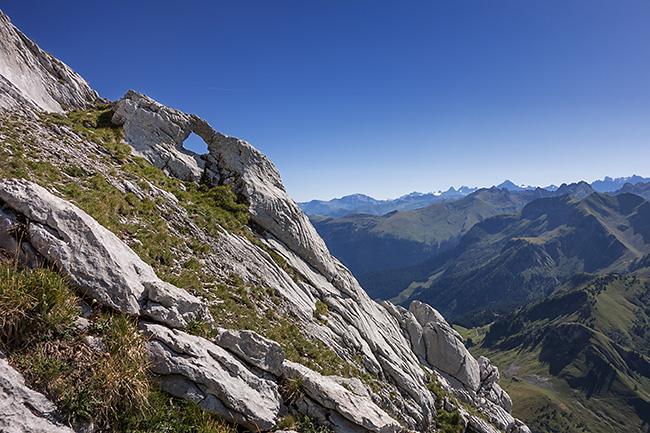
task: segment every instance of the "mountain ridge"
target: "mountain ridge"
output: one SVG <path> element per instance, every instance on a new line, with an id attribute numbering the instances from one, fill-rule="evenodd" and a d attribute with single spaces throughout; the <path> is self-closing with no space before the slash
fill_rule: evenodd
<path id="1" fill-rule="evenodd" d="M 201 422 L 212 423 L 209 431 L 232 432 L 236 423 L 249 430 L 300 429 L 300 424 L 319 425 L 319 431 L 393 433 L 404 430 L 467 429 L 483 432 L 527 433 L 530 429 L 510 415 L 511 400 L 490 374 L 498 370 L 486 359 L 473 359 L 452 327 L 430 306 L 417 302 L 409 310 L 370 299 L 349 271 L 334 258 L 298 206 L 288 195 L 272 162 L 247 142 L 217 132 L 203 119 L 165 106 L 133 90 L 116 102 L 84 101 L 75 109 L 39 105 L 39 98 L 55 94 L 61 88 L 44 78 L 50 85 L 40 87 L 36 93 L 17 93 L 18 86 L 0 88 L 0 93 L 13 103 L 0 107 L 0 246 L 3 256 L 1 277 L 16 281 L 42 271 L 51 278 L 36 285 L 38 306 L 21 312 L 38 323 L 40 312 L 66 304 L 67 312 L 51 333 L 38 334 L 10 322 L 0 333 L 10 367 L 16 382 L 0 390 L 0 419 L 18 431 L 133 430 L 186 431 L 189 425 L 201 429 Z M 199 157 L 183 148 L 183 142 L 193 131 L 207 143 L 208 153 Z M 0 22 L 7 44 L 23 39 L 6 20 Z M 57 408 L 45 397 L 25 387 L 25 383 L 49 395 L 66 419 L 49 416 Z M 19 399 L 27 392 L 39 397 L 39 409 Z M 121 361 L 134 363 L 138 373 L 116 369 Z M 19 66 L 41 72 L 46 65 L 27 62 Z M 70 351 L 83 354 L 86 365 L 69 356 Z M 111 371 L 109 386 L 103 386 L 103 371 Z M 52 286 L 63 279 L 66 290 Z M 72 97 L 86 94 L 69 88 Z M 15 298 L 30 299 L 19 290 Z"/>
<path id="2" fill-rule="evenodd" d="M 506 389 L 520 398 L 515 403 L 513 411 L 523 418 L 537 431 L 588 431 L 592 432 L 631 431 L 648 431 L 650 400 L 646 391 L 650 386 L 650 364 L 647 327 L 648 319 L 648 279 L 633 276 L 605 275 L 577 279 L 555 295 L 526 306 L 501 318 L 481 330 L 459 329 L 466 335 L 472 335 L 476 341 L 471 349 L 474 353 L 499 358 L 502 364 L 510 366 L 502 373 Z"/>
<path id="3" fill-rule="evenodd" d="M 437 202 L 458 200 L 480 189 L 489 189 L 489 187 L 469 187 L 463 186 L 457 190 L 451 187 L 446 191 L 424 193 L 414 192 L 394 199 L 378 200 L 364 194 L 358 193 L 329 200 L 312 200 L 308 202 L 297 202 L 302 210 L 309 216 L 325 216 L 337 218 L 353 213 L 365 213 L 373 215 L 382 215 L 397 210 L 413 210 L 424 207 Z M 589 185 L 594 191 L 603 192 L 614 192 L 624 187 L 626 183 L 630 183 L 632 187 L 640 183 L 649 183 L 650 179 L 641 176 L 634 175 L 626 177 L 613 178 L 606 176 L 589 184 L 583 181 L 576 182 L 568 185 L 583 184 Z M 568 184 L 564 183 L 559 187 L 552 184 L 546 187 L 517 185 L 510 180 L 506 180 L 495 187 L 501 189 L 505 188 L 512 192 L 523 192 L 540 189 L 553 192 Z M 355 198 L 363 198 L 362 202 L 356 203 Z"/>

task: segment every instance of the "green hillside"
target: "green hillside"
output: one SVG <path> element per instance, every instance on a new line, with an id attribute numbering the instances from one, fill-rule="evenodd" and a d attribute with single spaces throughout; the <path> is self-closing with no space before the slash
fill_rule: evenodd
<path id="1" fill-rule="evenodd" d="M 573 289 L 559 293 L 505 316 L 488 326 L 478 329 L 457 328 L 467 338 L 471 338 L 473 345 L 469 348 L 475 356 L 488 356 L 501 370 L 501 386 L 514 398 L 513 414 L 523 420 L 536 432 L 650 432 L 650 279 L 611 274 L 595 278 Z"/>
<path id="2" fill-rule="evenodd" d="M 311 217 L 312 223 L 326 243 L 331 252 L 357 276 L 376 270 L 410 266 L 457 245 L 462 235 L 479 222 L 490 217 L 519 210 L 530 200 L 529 195 L 525 196 L 494 187 L 489 189 L 482 189 L 460 200 L 433 204 L 421 209 L 405 211 L 396 211 L 380 216 L 364 214 L 351 214 L 340 218 L 322 217 Z"/>
<path id="3" fill-rule="evenodd" d="M 371 293 L 380 293 L 389 298 L 403 292 L 397 301 L 417 299 L 434 305 L 448 318 L 453 319 L 476 310 L 510 308 L 545 297 L 570 276 L 583 272 L 599 274 L 614 272 L 627 273 L 633 263 L 650 252 L 650 203 L 633 194 L 623 194 L 614 197 L 595 193 L 581 200 L 569 195 L 535 200 L 527 205 L 518 213 L 498 216 L 484 220 L 473 227 L 464 235 L 458 246 L 414 267 L 369 274 L 360 278 L 363 287 Z"/>

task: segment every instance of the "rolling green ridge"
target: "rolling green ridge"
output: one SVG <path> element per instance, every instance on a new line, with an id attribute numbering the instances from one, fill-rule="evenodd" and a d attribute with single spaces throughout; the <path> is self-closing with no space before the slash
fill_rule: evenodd
<path id="1" fill-rule="evenodd" d="M 466 339 L 471 339 L 470 350 L 476 356 L 488 356 L 501 370 L 501 386 L 514 398 L 513 414 L 525 421 L 534 432 L 650 432 L 650 279 L 612 274 L 608 274 L 563 291 L 500 318 L 490 325 L 479 328 L 469 329 L 457 327 Z"/>
<path id="2" fill-rule="evenodd" d="M 583 272 L 601 274 L 612 272 L 627 272 L 650 251 L 650 203 L 632 193 L 613 196 L 595 193 L 581 200 L 569 195 L 538 199 L 525 206 L 520 212 L 493 217 L 476 224 L 463 236 L 458 246 L 413 267 L 367 274 L 360 278 L 363 287 L 371 293 L 378 293 L 388 298 L 402 292 L 396 300 L 409 302 L 416 299 L 435 305 L 448 319 L 455 319 L 470 312 L 487 308 L 506 309 L 547 296 L 559 285 L 574 274 Z"/>
<path id="3" fill-rule="evenodd" d="M 327 244 L 331 252 L 357 276 L 376 270 L 410 266 L 457 245 L 462 235 L 477 223 L 489 217 L 519 210 L 529 201 L 529 196 L 511 193 L 507 190 L 494 187 L 489 189 L 482 189 L 460 200 L 433 204 L 421 209 L 406 211 L 396 211 L 380 216 L 364 214 L 351 214 L 340 218 L 322 217 L 312 217 L 311 221 L 318 232 Z M 369 292 L 372 297 L 381 297 L 374 294 Z"/>

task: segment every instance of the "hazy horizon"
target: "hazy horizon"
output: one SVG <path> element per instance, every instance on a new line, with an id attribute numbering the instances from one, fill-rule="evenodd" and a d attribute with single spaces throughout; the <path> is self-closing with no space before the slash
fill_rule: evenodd
<path id="1" fill-rule="evenodd" d="M 475 188 L 479 189 L 484 188 L 490 188 L 494 186 L 498 186 L 507 181 L 511 181 L 515 185 L 519 187 L 529 188 L 530 187 L 534 188 L 539 187 L 544 188 L 553 187 L 559 187 L 563 184 L 570 184 L 584 181 L 591 185 L 593 183 L 597 181 L 602 181 L 608 178 L 615 180 L 619 178 L 630 178 L 634 176 L 646 177 L 634 173 L 626 176 L 615 177 L 604 175 L 599 178 L 590 181 L 582 179 L 572 182 L 563 181 L 544 185 L 533 185 L 517 182 L 506 178 L 500 182 L 490 185 L 451 185 L 447 188 L 434 190 L 420 191 L 415 190 L 409 191 L 394 197 L 376 197 L 361 191 L 328 198 L 315 198 L 307 200 L 301 200 L 298 202 L 308 202 L 313 200 L 322 201 L 328 201 L 345 197 L 359 194 L 372 197 L 373 199 L 382 200 L 393 200 L 413 194 L 443 193 L 452 188 L 458 191 L 463 188 Z"/>

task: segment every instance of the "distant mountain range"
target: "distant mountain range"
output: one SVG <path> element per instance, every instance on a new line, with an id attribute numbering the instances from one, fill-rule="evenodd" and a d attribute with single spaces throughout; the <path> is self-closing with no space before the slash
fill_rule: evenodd
<path id="1" fill-rule="evenodd" d="M 350 214 L 339 218 L 315 216 L 310 217 L 312 223 L 326 243 L 331 252 L 359 278 L 370 271 L 410 266 L 416 264 L 457 245 L 461 237 L 478 222 L 490 217 L 502 214 L 516 212 L 535 199 L 569 194 L 582 199 L 595 191 L 585 182 L 568 185 L 564 184 L 554 190 L 538 189 L 513 192 L 508 189 L 495 187 L 478 190 L 459 200 L 435 203 L 421 209 L 402 211 L 394 211 L 381 216 L 366 214 Z M 630 187 L 630 191 L 642 190 L 640 186 Z"/>
<path id="2" fill-rule="evenodd" d="M 425 207 L 433 203 L 458 200 L 468 195 L 477 190 L 477 188 L 470 188 L 463 186 L 457 190 L 452 187 L 448 190 L 444 192 L 430 193 L 425 194 L 416 192 L 391 200 L 378 200 L 363 194 L 356 194 L 334 199 L 328 201 L 316 200 L 298 203 L 299 207 L 309 216 L 317 215 L 335 217 L 341 217 L 353 213 L 361 213 L 373 215 L 381 215 L 398 210 L 411 210 Z"/>
<path id="3" fill-rule="evenodd" d="M 368 272 L 383 269 L 409 266 L 420 262 L 440 252 L 455 246 L 463 235 L 475 224 L 488 217 L 518 211 L 529 201 L 525 196 L 494 187 L 477 191 L 457 201 L 435 203 L 421 209 L 392 212 L 381 216 L 365 214 L 351 214 L 338 218 L 315 216 L 310 218 L 314 226 L 326 243 L 332 254 L 340 260 L 358 277 Z"/>
<path id="4" fill-rule="evenodd" d="M 299 207 L 309 216 L 319 215 L 338 218 L 353 213 L 362 213 L 374 215 L 382 215 L 397 210 L 412 210 L 422 208 L 434 203 L 458 200 L 471 194 L 481 188 L 463 186 L 458 189 L 450 188 L 446 191 L 423 193 L 414 192 L 395 199 L 383 200 L 378 200 L 366 195 L 360 194 L 350 195 L 326 201 L 320 200 L 314 200 L 307 202 L 298 202 Z M 594 182 L 590 185 L 596 192 L 608 192 L 615 191 L 621 188 L 627 183 L 634 185 L 641 182 L 650 182 L 650 178 L 635 175 L 628 177 L 613 178 L 609 177 Z M 537 189 L 540 187 L 517 185 L 510 180 L 506 180 L 496 187 L 500 189 L 506 188 L 511 192 L 520 192 Z M 554 191 L 559 188 L 553 184 L 543 188 L 548 191 Z"/>

